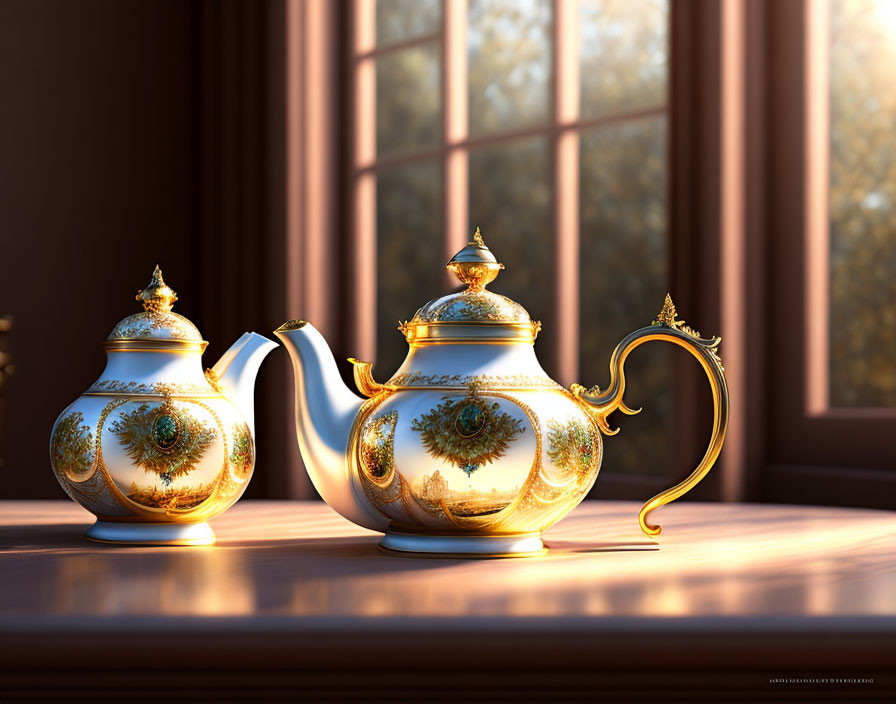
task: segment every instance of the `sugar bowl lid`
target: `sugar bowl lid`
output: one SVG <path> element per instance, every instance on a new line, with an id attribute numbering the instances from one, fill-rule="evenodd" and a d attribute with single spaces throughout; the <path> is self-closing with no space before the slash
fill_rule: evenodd
<path id="1" fill-rule="evenodd" d="M 136 299 L 142 303 L 144 311 L 129 316 L 119 322 L 107 338 L 107 343 L 118 344 L 136 341 L 158 343 L 193 343 L 189 346 L 206 346 L 199 331 L 187 318 L 172 312 L 173 303 L 178 300 L 176 292 L 165 284 L 160 268 L 156 265 L 149 285 L 137 293 Z"/>
<path id="2" fill-rule="evenodd" d="M 428 302 L 418 310 L 411 321 L 400 323 L 399 327 L 410 344 L 421 344 L 442 342 L 481 341 L 533 342 L 541 326 L 541 322 L 533 321 L 524 307 L 509 298 L 485 289 L 504 267 L 485 244 L 478 227 L 473 237 L 448 263 L 447 267 L 461 283 L 466 285 L 465 289 Z"/>

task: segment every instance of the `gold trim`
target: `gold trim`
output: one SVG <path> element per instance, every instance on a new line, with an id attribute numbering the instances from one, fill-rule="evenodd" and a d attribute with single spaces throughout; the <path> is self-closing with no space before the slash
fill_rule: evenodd
<path id="1" fill-rule="evenodd" d="M 185 396 L 189 397 L 198 396 L 208 398 L 219 397 L 223 395 L 219 389 L 215 389 L 211 383 L 207 386 L 192 383 L 178 384 L 159 383 L 145 384 L 134 382 L 125 382 L 118 380 L 101 380 L 96 382 L 82 395 L 99 396 L 116 396 L 127 395 L 137 397 L 181 397 Z"/>
<path id="2" fill-rule="evenodd" d="M 450 375 L 446 374 L 438 375 L 425 375 L 419 372 L 405 372 L 394 376 L 384 385 L 391 390 L 452 390 L 468 388 L 471 383 L 477 383 L 479 388 L 484 390 L 501 389 L 540 390 L 558 390 L 564 388 L 546 375 L 541 376 L 529 375 Z"/>
<path id="3" fill-rule="evenodd" d="M 371 363 L 348 357 L 348 361 L 354 365 L 353 373 L 356 386 L 360 393 L 369 398 L 385 393 L 394 393 L 400 391 L 454 391 L 466 389 L 472 384 L 477 384 L 478 389 L 493 391 L 503 390 L 524 391 L 567 390 L 546 375 L 542 376 L 526 375 L 424 375 L 419 372 L 405 372 L 394 376 L 384 384 L 377 382 L 373 379 Z"/>
<path id="4" fill-rule="evenodd" d="M 483 391 L 522 391 L 539 392 L 544 391 L 559 390 L 563 387 L 545 386 L 537 386 L 533 385 L 529 386 L 508 384 L 504 385 L 496 385 L 486 384 L 481 387 Z M 455 392 L 463 390 L 464 386 L 448 386 L 444 385 L 422 386 L 413 386 L 391 385 L 392 384 L 383 387 L 390 392 L 409 391 L 444 391 Z"/>
<path id="5" fill-rule="evenodd" d="M 699 483 L 712 467 L 721 452 L 727 430 L 729 406 L 728 391 L 724 368 L 717 350 L 722 338 L 701 338 L 699 333 L 679 319 L 671 298 L 667 293 L 662 309 L 650 326 L 635 331 L 622 340 L 613 352 L 610 363 L 611 381 L 607 390 L 602 392 L 597 386 L 587 390 L 579 384 L 573 384 L 570 389 L 571 394 L 597 423 L 602 432 L 609 435 L 617 434 L 618 429 L 611 429 L 607 421 L 608 415 L 617 410 L 630 415 L 640 411 L 628 408 L 622 399 L 626 386 L 624 363 L 630 352 L 646 342 L 661 340 L 673 343 L 687 350 L 697 359 L 707 376 L 713 397 L 713 425 L 709 445 L 699 464 L 685 480 L 653 497 L 641 507 L 638 518 L 641 529 L 647 536 L 657 536 L 662 527 L 646 522 L 650 512 L 682 496 Z"/>
<path id="6" fill-rule="evenodd" d="M 300 329 L 309 323 L 303 320 L 290 319 L 282 324 L 282 325 L 272 332 L 274 333 L 290 331 Z"/>
<path id="7" fill-rule="evenodd" d="M 353 366 L 353 375 L 356 386 L 361 394 L 368 397 L 373 397 L 385 391 L 391 391 L 392 388 L 380 384 L 373 379 L 372 372 L 372 363 L 362 361 L 351 356 L 348 360 Z"/>
<path id="8" fill-rule="evenodd" d="M 106 351 L 121 352 L 166 352 L 170 353 L 203 352 L 209 342 L 203 340 L 199 341 L 193 341 L 160 339 L 156 340 L 144 339 L 115 339 L 103 341 L 102 346 Z"/>
<path id="9" fill-rule="evenodd" d="M 496 339 L 463 337 L 464 338 L 443 339 L 429 338 L 412 342 L 409 346 L 412 348 L 419 348 L 436 345 L 458 344 L 459 345 L 499 345 L 534 344 L 534 338 L 529 340 L 513 339 Z"/>
<path id="10" fill-rule="evenodd" d="M 207 382 L 217 394 L 224 396 L 224 392 L 219 382 L 219 378 L 216 372 L 211 368 L 207 368 L 204 373 L 204 376 Z"/>
<path id="11" fill-rule="evenodd" d="M 412 321 L 399 324 L 399 330 L 404 334 L 409 345 L 465 343 L 500 344 L 534 343 L 541 326 L 540 321 L 522 322 L 504 322 L 472 320 L 470 321 L 446 321 L 434 322 Z M 463 328 L 470 328 L 469 334 L 457 334 L 463 332 Z"/>

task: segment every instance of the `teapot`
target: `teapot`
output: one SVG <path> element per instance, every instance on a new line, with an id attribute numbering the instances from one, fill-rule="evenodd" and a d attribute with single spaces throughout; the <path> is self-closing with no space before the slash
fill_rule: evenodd
<path id="1" fill-rule="evenodd" d="M 411 319 L 398 325 L 410 348 L 400 368 L 384 384 L 374 381 L 370 363 L 351 359 L 358 395 L 344 385 L 329 346 L 312 324 L 299 320 L 288 321 L 275 332 L 292 358 L 295 380 L 295 414 L 298 443 L 310 478 L 323 499 L 342 516 L 361 526 L 384 534 L 379 546 L 394 553 L 469 556 L 524 556 L 546 552 L 541 533 L 572 510 L 587 494 L 597 478 L 602 459 L 603 437 L 616 434 L 607 418 L 612 412 L 637 413 L 622 400 L 626 385 L 624 366 L 628 354 L 644 343 L 661 339 L 687 349 L 703 367 L 713 392 L 714 416 L 710 444 L 698 466 L 683 482 L 645 502 L 639 513 L 640 528 L 649 536 L 660 534 L 660 527 L 647 521 L 653 510 L 683 495 L 706 475 L 721 451 L 728 420 L 728 392 L 724 369 L 718 353 L 719 337 L 706 339 L 679 319 L 669 295 L 655 322 L 624 337 L 611 356 L 609 387 L 563 386 L 551 379 L 539 364 L 532 346 L 541 327 L 520 304 L 485 288 L 504 268 L 485 244 L 478 228 L 472 240 L 449 261 L 447 268 L 467 288 L 426 303 Z"/>
<path id="2" fill-rule="evenodd" d="M 136 294 L 144 310 L 119 321 L 104 343 L 108 363 L 98 380 L 62 412 L 53 426 L 50 443 L 51 464 L 57 480 L 70 497 L 98 518 L 87 532 L 87 538 L 98 542 L 164 545 L 201 545 L 215 543 L 215 534 L 206 521 L 227 509 L 242 495 L 252 475 L 255 461 L 253 401 L 255 379 L 262 360 L 277 344 L 256 333 L 244 333 L 211 369 L 202 372 L 201 357 L 207 344 L 190 320 L 171 311 L 178 295 L 166 285 L 157 265 L 148 286 Z"/>

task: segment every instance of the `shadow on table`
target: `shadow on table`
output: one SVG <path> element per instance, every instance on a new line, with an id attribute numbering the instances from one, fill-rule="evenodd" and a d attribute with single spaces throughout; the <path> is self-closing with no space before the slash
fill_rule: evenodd
<path id="1" fill-rule="evenodd" d="M 648 538 L 586 542 L 582 541 L 546 540 L 550 552 L 541 558 L 459 558 L 455 556 L 444 557 L 416 554 L 403 555 L 379 549 L 380 535 L 262 538 L 245 540 L 221 538 L 215 546 L 201 547 L 173 546 L 131 546 L 102 544 L 89 541 L 84 537 L 88 525 L 81 523 L 50 523 L 19 526 L 0 526 L 0 551 L 34 552 L 83 550 L 108 552 L 153 551 L 175 554 L 187 551 L 232 551 L 249 550 L 261 557 L 265 555 L 292 558 L 347 559 L 378 560 L 395 566 L 404 563 L 421 567 L 425 564 L 434 567 L 465 563 L 473 559 L 539 559 L 577 554 L 658 550 L 660 545 Z"/>
<path id="2" fill-rule="evenodd" d="M 564 555 L 615 552 L 648 551 L 659 550 L 660 545 L 649 538 L 612 541 L 579 541 L 545 540 L 550 552 L 543 556 L 522 558 L 506 557 L 469 557 L 443 556 L 409 553 L 405 555 L 379 548 L 379 536 L 361 536 L 357 537 L 326 537 L 273 541 L 267 540 L 220 543 L 220 547 L 249 548 L 256 550 L 270 550 L 279 554 L 289 554 L 297 557 L 364 558 L 374 557 L 395 562 L 426 562 L 436 565 L 465 563 L 471 560 L 501 560 L 540 559 L 546 557 L 559 557 Z"/>
<path id="3" fill-rule="evenodd" d="M 50 524 L 33 524 L 21 526 L 0 526 L 0 551 L 16 550 L 21 551 L 40 549 L 67 548 L 97 545 L 89 542 L 84 536 L 89 524 L 81 523 L 52 523 Z"/>

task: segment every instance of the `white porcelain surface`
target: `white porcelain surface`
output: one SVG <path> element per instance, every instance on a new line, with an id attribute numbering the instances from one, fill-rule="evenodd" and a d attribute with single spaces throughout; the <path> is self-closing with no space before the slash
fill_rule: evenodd
<path id="1" fill-rule="evenodd" d="M 59 415 L 50 436 L 51 461 L 57 480 L 69 496 L 101 519 L 90 537 L 107 540 L 136 531 L 153 532 L 147 525 L 157 522 L 173 535 L 186 529 L 176 528 L 176 524 L 202 523 L 227 509 L 243 494 L 254 469 L 253 397 L 255 376 L 262 360 L 277 344 L 255 333 L 245 333 L 215 366 L 214 386 L 204 375 L 201 349 L 186 350 L 163 342 L 141 350 L 139 341 L 131 348 L 107 348 L 107 365 L 97 381 Z M 152 444 L 157 421 L 162 416 L 177 431 L 170 447 L 160 448 Z M 123 521 L 122 528 L 113 531 L 106 526 Z"/>

